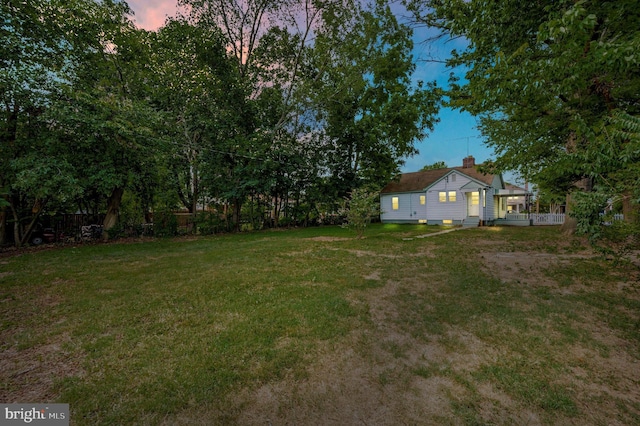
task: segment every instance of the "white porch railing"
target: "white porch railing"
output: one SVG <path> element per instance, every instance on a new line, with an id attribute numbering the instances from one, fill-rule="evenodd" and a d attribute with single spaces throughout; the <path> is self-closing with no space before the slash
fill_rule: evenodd
<path id="1" fill-rule="evenodd" d="M 565 218 L 565 214 L 544 213 L 540 214 L 532 213 L 507 213 L 506 219 L 513 220 L 531 220 L 533 225 L 560 225 L 564 223 Z M 615 214 L 613 220 L 623 220 L 624 216 L 621 214 Z"/>
<path id="2" fill-rule="evenodd" d="M 558 214 L 552 213 L 541 214 L 531 213 L 530 217 L 532 220 L 533 225 L 560 225 L 564 223 L 565 218 L 565 214 L 563 213 Z"/>
<path id="3" fill-rule="evenodd" d="M 506 219 L 511 220 L 529 220 L 530 218 L 528 213 L 507 213 L 506 215 Z"/>

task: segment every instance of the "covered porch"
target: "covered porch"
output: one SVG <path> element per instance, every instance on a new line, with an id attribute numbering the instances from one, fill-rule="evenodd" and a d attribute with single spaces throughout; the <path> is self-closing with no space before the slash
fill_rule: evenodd
<path id="1" fill-rule="evenodd" d="M 532 221 L 528 214 L 519 211 L 515 212 L 509 211 L 510 202 L 508 201 L 517 198 L 522 199 L 526 210 L 530 205 L 532 193 L 523 189 L 497 189 L 495 195 L 498 200 L 494 224 L 499 225 L 522 226 L 532 226 Z"/>
<path id="2" fill-rule="evenodd" d="M 470 182 L 459 189 L 464 196 L 466 213 L 463 222 L 463 226 L 468 227 L 474 227 L 489 223 L 496 218 L 495 211 L 496 201 L 494 197 L 494 193 L 495 189 L 491 187 L 479 187 L 476 182 Z"/>

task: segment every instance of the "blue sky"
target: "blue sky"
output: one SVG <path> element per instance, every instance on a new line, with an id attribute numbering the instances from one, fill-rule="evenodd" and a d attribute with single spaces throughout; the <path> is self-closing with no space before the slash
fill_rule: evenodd
<path id="1" fill-rule="evenodd" d="M 402 168 L 403 172 L 417 171 L 424 166 L 443 160 L 450 167 L 462 165 L 462 159 L 468 155 L 474 156 L 477 163 L 481 163 L 493 157 L 493 151 L 485 146 L 483 137 L 477 128 L 478 120 L 468 113 L 448 108 L 441 108 L 439 115 L 439 121 L 434 127 L 434 131 L 423 140 L 416 143 L 419 154 L 406 160 L 406 164 Z M 463 39 L 426 42 L 433 33 L 419 28 L 414 30 L 414 46 L 413 53 L 417 66 L 414 76 L 414 81 L 436 81 L 439 87 L 447 88 L 450 73 L 454 70 L 456 77 L 464 78 L 465 69 L 450 70 L 442 61 L 450 57 L 450 52 L 454 49 L 461 51 L 466 47 L 466 43 Z"/>
<path id="2" fill-rule="evenodd" d="M 424 140 L 416 142 L 416 148 L 420 151 L 417 155 L 407 159 L 401 171 L 406 173 L 420 170 L 423 166 L 443 161 L 450 167 L 462 166 L 462 159 L 469 155 L 475 156 L 476 164 L 482 163 L 490 159 L 495 159 L 494 150 L 486 146 L 484 138 L 478 128 L 479 122 L 477 118 L 466 112 L 449 108 L 442 108 L 438 116 L 440 121 L 434 126 L 434 130 Z M 460 79 L 464 79 L 466 70 L 462 68 L 453 69 L 447 68 L 443 61 L 450 57 L 452 50 L 462 51 L 467 47 L 467 43 L 464 39 L 448 40 L 442 39 L 435 42 L 424 43 L 433 34 L 423 29 L 415 29 L 414 34 L 414 46 L 413 53 L 417 66 L 414 76 L 414 81 L 436 81 L 439 87 L 448 88 L 449 82 L 449 77 L 452 72 Z M 511 172 L 503 173 L 504 180 L 524 187 L 524 182 Z"/>

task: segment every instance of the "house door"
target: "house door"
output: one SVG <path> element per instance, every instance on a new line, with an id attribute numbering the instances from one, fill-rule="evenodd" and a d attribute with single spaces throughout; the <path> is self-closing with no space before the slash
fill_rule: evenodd
<path id="1" fill-rule="evenodd" d="M 475 192 L 467 193 L 467 215 L 470 216 L 479 216 L 479 193 L 480 192 L 476 191 Z"/>

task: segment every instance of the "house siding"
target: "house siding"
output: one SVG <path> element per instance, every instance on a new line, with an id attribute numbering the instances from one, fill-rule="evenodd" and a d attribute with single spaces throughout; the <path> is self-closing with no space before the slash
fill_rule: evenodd
<path id="1" fill-rule="evenodd" d="M 380 199 L 381 219 L 384 222 L 396 222 L 407 221 L 405 222 L 413 221 L 412 213 L 412 197 L 414 194 L 407 193 L 403 194 L 383 194 Z M 398 210 L 393 210 L 392 201 L 393 197 L 398 197 Z"/>
<path id="2" fill-rule="evenodd" d="M 466 217 L 467 207 L 467 201 L 465 191 L 460 188 L 470 182 L 470 179 L 460 174 L 455 174 L 455 182 L 453 182 L 452 174 L 440 180 L 428 189 L 427 196 L 427 220 L 434 223 L 440 221 L 449 219 L 455 222 L 460 222 Z M 451 202 L 441 202 L 439 200 L 439 191 L 447 192 L 452 191 L 456 191 L 456 202 Z"/>

